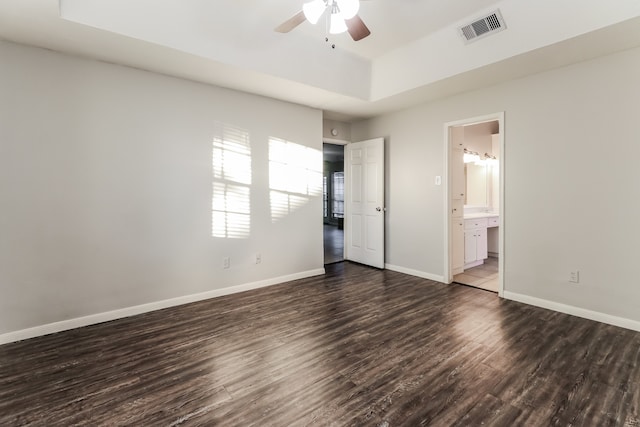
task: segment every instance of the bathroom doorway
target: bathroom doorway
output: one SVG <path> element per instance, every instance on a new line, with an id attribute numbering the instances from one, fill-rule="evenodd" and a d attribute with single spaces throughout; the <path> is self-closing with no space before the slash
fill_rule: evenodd
<path id="1" fill-rule="evenodd" d="M 448 166 L 449 174 L 447 197 L 447 251 L 445 272 L 448 282 L 472 286 L 502 295 L 504 289 L 502 261 L 504 257 L 503 244 L 504 220 L 503 189 L 504 113 L 449 123 L 445 125 L 447 139 Z"/>
<path id="2" fill-rule="evenodd" d="M 344 145 L 323 143 L 323 222 L 324 244 L 324 265 L 344 261 L 344 205 L 345 201 L 344 170 Z"/>

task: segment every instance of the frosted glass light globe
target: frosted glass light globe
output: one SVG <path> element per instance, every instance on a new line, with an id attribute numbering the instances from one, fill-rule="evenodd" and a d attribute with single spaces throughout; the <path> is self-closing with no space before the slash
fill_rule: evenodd
<path id="1" fill-rule="evenodd" d="M 310 23 L 315 25 L 323 14 L 327 6 L 323 0 L 313 0 L 303 5 L 303 10 L 305 17 Z"/>
<path id="2" fill-rule="evenodd" d="M 359 0 L 338 0 L 338 5 L 344 19 L 347 20 L 352 18 L 358 13 L 359 9 Z"/>
<path id="3" fill-rule="evenodd" d="M 337 13 L 332 13 L 331 15 L 330 26 L 329 30 L 330 34 L 339 34 L 347 31 L 347 27 L 343 16 L 341 12 Z"/>

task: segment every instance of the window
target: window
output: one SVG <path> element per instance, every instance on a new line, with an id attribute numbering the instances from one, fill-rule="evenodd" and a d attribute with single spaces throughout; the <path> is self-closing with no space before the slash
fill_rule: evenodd
<path id="1" fill-rule="evenodd" d="M 323 175 L 323 214 L 324 218 L 327 218 L 329 214 L 328 213 L 328 194 L 327 181 L 327 177 Z"/>
<path id="2" fill-rule="evenodd" d="M 332 193 L 333 203 L 332 210 L 334 218 L 344 218 L 344 172 L 334 172 L 332 175 Z"/>

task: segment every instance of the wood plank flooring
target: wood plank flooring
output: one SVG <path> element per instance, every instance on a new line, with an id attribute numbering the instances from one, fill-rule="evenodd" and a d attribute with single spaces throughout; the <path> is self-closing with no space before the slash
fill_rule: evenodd
<path id="1" fill-rule="evenodd" d="M 324 248 L 324 264 L 329 264 L 339 262 L 344 260 L 344 230 L 340 229 L 336 226 L 325 224 L 323 226 Z"/>
<path id="2" fill-rule="evenodd" d="M 496 298 L 492 293 L 459 285 L 445 285 L 390 271 L 383 271 L 349 263 L 328 265 L 326 275 L 164 310 L 20 342 L 0 346 L 0 425 L 66 426 L 70 425 L 229 426 L 438 426 L 515 425 L 640 426 L 640 333 Z"/>

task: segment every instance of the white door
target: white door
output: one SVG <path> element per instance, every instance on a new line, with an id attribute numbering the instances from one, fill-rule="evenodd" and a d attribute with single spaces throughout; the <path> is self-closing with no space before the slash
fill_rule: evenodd
<path id="1" fill-rule="evenodd" d="M 379 268 L 384 268 L 384 219 L 385 215 L 384 198 L 384 138 L 379 138 L 366 141 L 348 144 L 345 148 L 345 199 L 345 258 L 349 260 Z"/>

